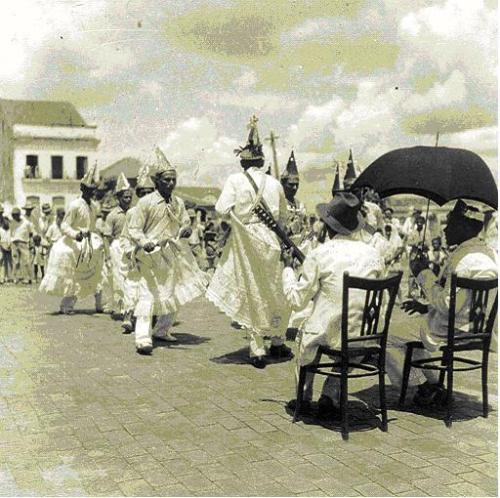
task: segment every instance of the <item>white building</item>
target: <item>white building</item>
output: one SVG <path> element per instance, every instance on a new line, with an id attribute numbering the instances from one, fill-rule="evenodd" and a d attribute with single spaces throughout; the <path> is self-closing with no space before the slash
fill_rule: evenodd
<path id="1" fill-rule="evenodd" d="M 96 136 L 96 126 L 87 125 L 73 105 L 65 102 L 8 100 L 0 99 L 0 202 L 12 205 L 22 206 L 27 202 L 37 205 L 47 202 L 56 207 L 67 207 L 70 201 L 79 196 L 79 181 L 83 176 L 89 165 L 95 161 L 99 141 Z"/>

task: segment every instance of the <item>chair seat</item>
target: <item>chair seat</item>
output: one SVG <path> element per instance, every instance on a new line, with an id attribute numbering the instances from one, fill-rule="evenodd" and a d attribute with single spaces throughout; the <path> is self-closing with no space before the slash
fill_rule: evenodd
<path id="1" fill-rule="evenodd" d="M 380 353 L 382 349 L 379 344 L 373 344 L 375 345 L 368 346 L 350 347 L 346 350 L 349 357 L 358 356 L 364 356 L 372 354 L 376 354 Z M 334 357 L 339 357 L 343 355 L 340 349 L 336 349 L 325 346 L 320 346 L 319 351 L 323 354 Z"/>

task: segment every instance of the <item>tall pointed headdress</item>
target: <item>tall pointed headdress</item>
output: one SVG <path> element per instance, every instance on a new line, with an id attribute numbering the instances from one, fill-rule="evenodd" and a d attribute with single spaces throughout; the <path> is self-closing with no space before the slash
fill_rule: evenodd
<path id="1" fill-rule="evenodd" d="M 264 160 L 264 155 L 262 149 L 262 143 L 261 143 L 257 127 L 258 118 L 253 114 L 247 126 L 249 133 L 246 145 L 234 150 L 234 152 L 241 160 L 254 161 L 260 160 Z"/>
<path id="2" fill-rule="evenodd" d="M 140 167 L 137 178 L 136 188 L 150 189 L 154 189 L 155 185 L 151 179 L 150 173 L 148 165 L 144 164 Z"/>
<path id="3" fill-rule="evenodd" d="M 295 160 L 294 151 L 292 150 L 287 164 L 286 167 L 281 176 L 281 180 L 290 179 L 294 179 L 298 180 L 299 179 L 299 175 L 297 165 Z"/>
<path id="4" fill-rule="evenodd" d="M 116 194 L 129 190 L 131 188 L 129 183 L 124 173 L 122 172 L 121 172 L 117 180 L 115 191 Z"/>
<path id="5" fill-rule="evenodd" d="M 356 171 L 354 165 L 352 150 L 353 149 L 350 149 L 349 154 L 349 158 L 347 162 L 346 168 L 346 172 L 344 178 L 344 186 L 346 183 L 351 184 L 352 184 L 357 177 Z"/>
<path id="6" fill-rule="evenodd" d="M 336 171 L 334 180 L 332 188 L 332 197 L 333 197 L 341 190 L 340 185 L 340 179 L 339 164 L 336 160 L 335 163 L 335 169 Z"/>
<path id="7" fill-rule="evenodd" d="M 89 188 L 97 188 L 98 186 L 96 175 L 97 169 L 97 161 L 89 167 L 89 168 L 81 180 L 81 185 L 83 185 Z"/>
<path id="8" fill-rule="evenodd" d="M 165 172 L 176 172 L 176 169 L 168 160 L 161 149 L 157 146 L 155 149 L 156 159 L 156 163 L 153 172 L 152 172 L 155 176 Z"/>

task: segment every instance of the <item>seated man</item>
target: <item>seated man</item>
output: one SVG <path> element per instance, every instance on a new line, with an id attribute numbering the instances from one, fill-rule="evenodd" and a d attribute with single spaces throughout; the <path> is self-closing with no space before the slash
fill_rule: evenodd
<path id="1" fill-rule="evenodd" d="M 451 252 L 436 281 L 436 276 L 428 267 L 429 262 L 427 258 L 417 258 L 411 262 L 411 269 L 429 304 L 425 305 L 417 301 L 407 301 L 402 306 L 409 314 L 420 313 L 427 313 L 427 322 L 420 332 L 425 349 L 414 350 L 414 359 L 430 357 L 432 353 L 437 351 L 447 341 L 451 276 L 452 272 L 463 278 L 486 279 L 497 278 L 497 253 L 478 237 L 483 227 L 482 215 L 479 210 L 459 200 L 449 214 L 444 232 L 448 247 L 457 246 Z M 424 369 L 423 372 L 427 380 L 420 388 L 414 400 L 417 404 L 426 405 L 440 400 L 444 388 L 438 384 L 438 375 L 436 371 Z M 455 324 L 457 334 L 468 330 L 469 322 L 469 306 L 471 297 L 469 291 L 462 290 L 457 292 Z"/>
<path id="2" fill-rule="evenodd" d="M 356 232 L 362 227 L 361 201 L 352 193 L 340 193 L 328 204 L 319 204 L 317 211 L 327 230 L 327 241 L 310 252 L 305 259 L 301 278 L 297 281 L 289 259 L 285 256 L 287 268 L 283 270 L 283 284 L 285 297 L 293 310 L 303 309 L 313 298 L 313 311 L 302 327 L 302 335 L 299 345 L 297 375 L 301 365 L 319 362 L 318 347 L 324 345 L 336 348 L 340 346 L 341 335 L 343 274 L 346 270 L 352 275 L 364 278 L 377 278 L 382 276 L 384 265 L 378 250 L 359 239 Z M 319 404 L 320 416 L 337 410 L 339 402 L 339 381 L 329 376 L 325 382 Z M 351 300 L 349 304 L 351 330 L 356 330 L 356 324 L 361 322 L 365 295 L 363 291 L 351 291 L 350 296 Z M 313 375 L 310 374 L 306 380 L 304 394 L 305 410 L 311 401 Z M 294 401 L 289 404 L 290 408 L 294 408 Z"/>

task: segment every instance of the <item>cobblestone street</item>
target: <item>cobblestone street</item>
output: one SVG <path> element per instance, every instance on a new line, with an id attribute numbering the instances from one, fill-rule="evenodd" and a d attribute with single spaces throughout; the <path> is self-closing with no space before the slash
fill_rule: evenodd
<path id="1" fill-rule="evenodd" d="M 75 316 L 57 316 L 58 300 L 40 295 L 34 287 L 0 286 L 0 495 L 187 495 L 397 496 L 497 496 L 497 354 L 492 354 L 490 362 L 490 415 L 487 420 L 480 416 L 480 373 L 457 374 L 456 423 L 448 430 L 439 417 L 417 411 L 409 403 L 404 411 L 396 410 L 397 391 L 389 386 L 389 431 L 383 434 L 378 427 L 373 405 L 378 393 L 371 381 L 353 381 L 350 387 L 354 426 L 348 442 L 343 442 L 337 425 L 310 420 L 293 424 L 285 406 L 294 396 L 293 361 L 272 364 L 259 371 L 246 364 L 246 342 L 243 331 L 232 329 L 229 320 L 203 299 L 183 308 L 174 331 L 179 343 L 169 347 L 158 346 L 150 358 L 135 354 L 133 335 L 122 335 L 120 326 L 107 315 L 92 315 L 90 300 L 77 303 Z M 390 333 L 409 337 L 418 327 L 418 318 L 409 318 L 396 311 Z"/>

